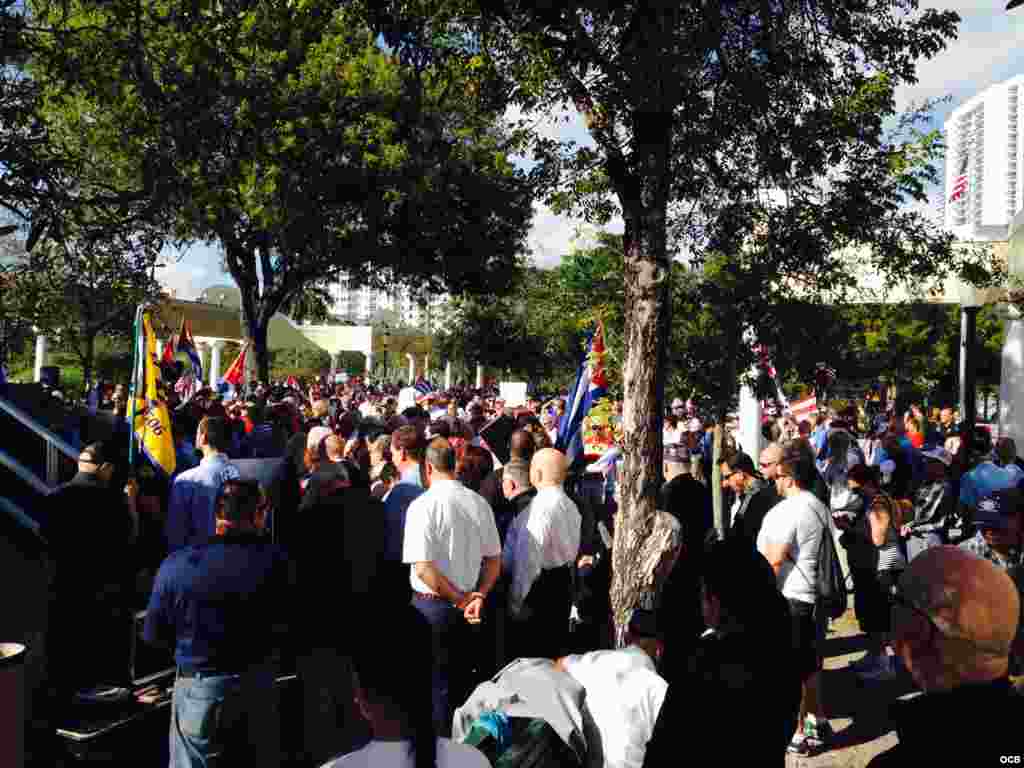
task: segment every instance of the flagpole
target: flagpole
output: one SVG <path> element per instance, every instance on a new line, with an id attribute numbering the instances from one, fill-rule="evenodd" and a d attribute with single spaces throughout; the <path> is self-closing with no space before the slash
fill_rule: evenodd
<path id="1" fill-rule="evenodd" d="M 140 362 L 139 335 L 142 314 L 144 305 L 140 304 L 136 311 L 134 325 L 134 343 L 132 377 L 129 395 L 129 445 L 128 456 L 129 472 L 134 468 L 135 439 L 135 422 L 139 366 Z"/>

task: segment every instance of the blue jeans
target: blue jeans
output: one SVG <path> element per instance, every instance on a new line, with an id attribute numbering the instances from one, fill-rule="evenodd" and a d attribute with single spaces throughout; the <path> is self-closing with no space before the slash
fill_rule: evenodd
<path id="1" fill-rule="evenodd" d="M 252 765 L 276 766 L 280 764 L 280 721 L 275 681 L 275 667 L 265 664 L 238 675 L 200 675 L 190 678 L 177 677 L 174 686 L 169 746 L 169 768 L 215 768 L 219 766 Z"/>

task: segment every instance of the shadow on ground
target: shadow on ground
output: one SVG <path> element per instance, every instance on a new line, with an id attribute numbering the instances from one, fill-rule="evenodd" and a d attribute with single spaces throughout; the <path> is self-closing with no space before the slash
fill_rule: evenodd
<path id="1" fill-rule="evenodd" d="M 850 725 L 837 733 L 834 745 L 837 749 L 872 742 L 893 730 L 893 721 L 890 711 L 892 704 L 899 698 L 915 691 L 915 684 L 907 672 L 901 668 L 896 678 L 890 681 L 864 681 L 847 667 L 835 669 L 826 669 L 823 674 L 822 687 L 826 697 L 824 702 L 828 718 L 853 720 Z"/>

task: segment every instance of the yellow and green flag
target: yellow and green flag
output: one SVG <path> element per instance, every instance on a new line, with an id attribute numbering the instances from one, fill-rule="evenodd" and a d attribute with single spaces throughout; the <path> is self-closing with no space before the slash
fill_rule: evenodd
<path id="1" fill-rule="evenodd" d="M 151 323 L 149 311 L 144 309 L 141 314 L 141 332 L 138 339 L 139 351 L 138 382 L 133 427 L 140 448 L 154 465 L 170 476 L 176 468 L 176 455 L 164 382 L 162 381 L 157 341 Z"/>

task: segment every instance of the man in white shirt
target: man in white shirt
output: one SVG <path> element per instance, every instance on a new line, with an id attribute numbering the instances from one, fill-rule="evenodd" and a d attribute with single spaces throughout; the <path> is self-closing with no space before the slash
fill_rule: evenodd
<path id="1" fill-rule="evenodd" d="M 832 734 L 830 724 L 824 717 L 820 689 L 821 652 L 827 621 L 823 611 L 817 609 L 817 559 L 823 535 L 831 535 L 830 511 L 811 493 L 817 472 L 809 446 L 802 440 L 791 440 L 783 443 L 775 479 L 776 490 L 783 499 L 765 515 L 757 540 L 757 548 L 773 568 L 782 594 L 790 605 L 793 639 L 803 682 L 798 728 L 788 751 L 805 754 L 824 748 Z"/>
<path id="2" fill-rule="evenodd" d="M 536 452 L 530 464 L 530 484 L 537 490 L 533 500 L 513 521 L 507 535 L 503 552 L 503 569 L 509 578 L 510 648 L 512 657 L 555 657 L 567 652 L 569 615 L 571 608 L 572 571 L 579 553 L 581 516 L 576 505 L 567 495 L 562 487 L 567 473 L 567 459 L 560 451 L 549 448 Z M 506 496 L 511 497 L 516 489 L 511 486 L 512 478 L 505 478 L 504 489 Z"/>
<path id="3" fill-rule="evenodd" d="M 428 490 L 413 501 L 407 509 L 403 542 L 403 562 L 409 564 L 414 607 L 430 622 L 434 645 L 433 672 L 434 716 L 441 735 L 450 735 L 453 710 L 470 692 L 473 653 L 471 647 L 470 623 L 478 623 L 485 600 L 501 573 L 501 546 L 492 510 L 484 499 L 455 480 L 456 455 L 453 448 L 445 438 L 436 438 L 428 445 L 424 466 Z"/>
<path id="4" fill-rule="evenodd" d="M 598 651 L 560 658 L 555 664 L 584 687 L 586 692 L 585 704 L 599 733 L 604 768 L 639 768 L 643 766 L 647 747 L 668 688 L 668 683 L 658 674 L 656 666 L 664 650 L 656 625 L 655 615 L 651 611 L 636 609 L 632 614 L 625 638 L 626 647 L 618 650 Z"/>

